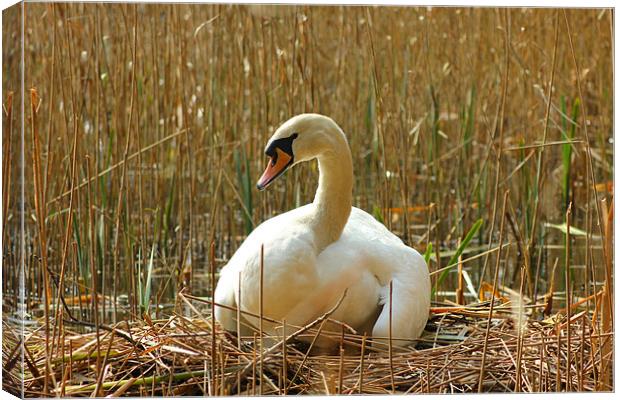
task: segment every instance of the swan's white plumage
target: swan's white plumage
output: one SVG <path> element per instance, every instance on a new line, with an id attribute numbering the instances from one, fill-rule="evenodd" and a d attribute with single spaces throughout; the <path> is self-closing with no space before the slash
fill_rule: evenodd
<path id="1" fill-rule="evenodd" d="M 215 302 L 235 308 L 238 304 L 239 278 L 241 273 L 241 310 L 259 314 L 260 248 L 264 244 L 264 315 L 278 321 L 285 319 L 287 324 L 302 325 L 309 323 L 333 307 L 347 288 L 347 295 L 331 318 L 347 323 L 361 334 L 366 333 L 376 337 L 387 337 L 389 329 L 389 282 L 393 281 L 392 308 L 392 337 L 413 340 L 421 334 L 426 322 L 430 305 L 430 279 L 425 261 L 417 251 L 403 244 L 401 240 L 366 212 L 351 206 L 352 170 L 348 145 L 336 141 L 326 150 L 322 143 L 316 144 L 318 154 L 312 154 L 312 142 L 323 142 L 326 137 L 344 135 L 333 121 L 325 117 L 312 114 L 306 114 L 287 121 L 273 137 L 285 137 L 293 130 L 303 129 L 299 136 L 304 138 L 297 147 L 292 146 L 298 162 L 318 157 L 321 177 L 314 202 L 274 217 L 260 224 L 246 239 L 222 270 L 215 294 Z M 225 329 L 236 331 L 236 312 L 216 306 L 216 318 Z M 273 331 L 273 324 L 263 323 L 266 330 Z M 247 321 L 257 326 L 256 318 L 246 317 Z M 342 217 L 350 210 L 348 219 Z M 337 165 L 342 157 L 342 165 Z"/>

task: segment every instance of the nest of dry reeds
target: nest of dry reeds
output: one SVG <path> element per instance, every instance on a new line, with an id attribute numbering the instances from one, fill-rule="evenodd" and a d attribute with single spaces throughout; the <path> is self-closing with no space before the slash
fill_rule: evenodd
<path id="1" fill-rule="evenodd" d="M 349 394 L 496 392 L 522 391 L 527 392 L 610 390 L 609 365 L 605 364 L 611 352 L 612 335 L 599 333 L 596 313 L 580 308 L 589 298 L 576 303 L 568 313 L 564 310 L 545 319 L 541 314 L 546 304 L 527 304 L 499 295 L 495 299 L 468 305 L 436 304 L 423 336 L 415 346 L 401 347 L 394 345 L 385 350 L 372 345 L 368 338 L 344 331 L 332 337 L 338 345 L 332 354 L 316 354 L 312 340 L 300 341 L 301 336 L 316 337 L 320 331 L 328 314 L 285 338 L 264 336 L 262 340 L 256 335 L 239 339 L 217 326 L 213 329 L 207 300 L 179 294 L 189 308 L 166 319 L 119 323 L 113 326 L 103 325 L 79 334 L 80 324 L 65 320 L 64 333 L 60 338 L 44 334 L 43 325 L 27 329 L 20 336 L 20 327 L 4 322 L 3 354 L 4 390 L 27 397 L 54 396 L 111 396 Z"/>

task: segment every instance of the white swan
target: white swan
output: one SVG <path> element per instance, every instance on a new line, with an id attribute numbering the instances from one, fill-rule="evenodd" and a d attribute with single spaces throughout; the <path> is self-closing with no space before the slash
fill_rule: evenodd
<path id="1" fill-rule="evenodd" d="M 279 128 L 268 142 L 265 152 L 271 159 L 256 186 L 262 190 L 293 165 L 316 158 L 319 165 L 319 185 L 313 202 L 265 221 L 250 234 L 222 270 L 214 297 L 215 303 L 237 308 L 240 281 L 241 287 L 241 310 L 259 314 L 260 248 L 264 244 L 263 283 L 263 316 L 301 326 L 321 316 L 336 304 L 347 288 L 346 297 L 330 318 L 347 323 L 361 334 L 371 334 L 378 341 L 389 336 L 389 284 L 392 280 L 392 337 L 398 345 L 408 343 L 418 338 L 426 324 L 430 305 L 430 280 L 427 265 L 419 253 L 406 245 L 369 214 L 352 206 L 353 169 L 351 155 L 345 135 L 333 119 L 317 114 L 303 114 L 291 118 Z M 237 331 L 236 312 L 223 307 L 215 307 L 215 317 L 224 328 L 231 331 Z M 264 322 L 264 330 L 275 334 L 275 325 Z M 252 325 L 257 326 L 257 318 L 243 316 Z"/>

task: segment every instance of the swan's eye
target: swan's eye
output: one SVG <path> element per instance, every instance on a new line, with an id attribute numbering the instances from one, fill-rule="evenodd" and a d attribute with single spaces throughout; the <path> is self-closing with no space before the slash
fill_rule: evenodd
<path id="1" fill-rule="evenodd" d="M 294 157 L 292 146 L 293 140 L 298 137 L 298 133 L 293 133 L 292 135 L 284 138 L 275 139 L 269 144 L 265 150 L 266 155 L 271 158 L 271 164 L 275 165 L 278 159 L 278 154 L 276 149 L 282 150 L 281 151 L 291 157 Z"/>

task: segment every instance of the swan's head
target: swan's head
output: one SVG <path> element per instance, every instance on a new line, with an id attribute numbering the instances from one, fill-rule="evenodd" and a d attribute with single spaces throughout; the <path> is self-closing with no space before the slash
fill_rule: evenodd
<path id="1" fill-rule="evenodd" d="M 331 118 L 317 114 L 301 114 L 290 119 L 280 126 L 268 142 L 265 149 L 265 153 L 269 158 L 268 165 L 257 183 L 257 189 L 263 190 L 288 169 L 295 164 L 322 156 L 332 151 L 339 145 L 346 144 L 346 138 L 343 132 Z"/>

